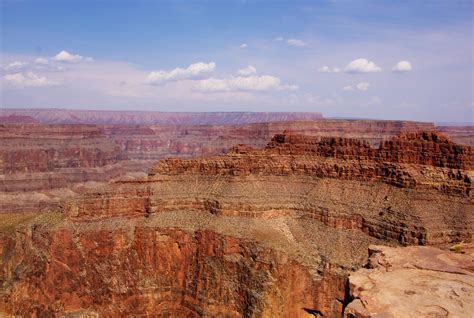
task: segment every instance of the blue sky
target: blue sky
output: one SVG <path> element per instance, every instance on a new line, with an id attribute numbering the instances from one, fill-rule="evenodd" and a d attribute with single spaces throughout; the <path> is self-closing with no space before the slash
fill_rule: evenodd
<path id="1" fill-rule="evenodd" d="M 168 111 L 319 111 L 328 116 L 466 122 L 473 120 L 473 26 L 471 1 L 269 1 L 11 1 L 1 1 L 1 107 L 53 107 L 87 109 L 132 109 Z"/>

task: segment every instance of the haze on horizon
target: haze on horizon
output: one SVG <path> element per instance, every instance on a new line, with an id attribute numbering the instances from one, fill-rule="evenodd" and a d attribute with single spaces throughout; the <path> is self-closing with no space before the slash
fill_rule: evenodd
<path id="1" fill-rule="evenodd" d="M 413 120 L 443 122 L 473 122 L 473 32 L 472 1 L 353 1 L 339 0 L 311 2 L 307 1 L 202 1 L 190 3 L 183 1 L 67 1 L 4 1 L 0 2 L 1 20 L 0 103 L 2 108 L 55 108 L 111 110 L 186 111 L 315 111 L 329 117 L 348 117 Z"/>

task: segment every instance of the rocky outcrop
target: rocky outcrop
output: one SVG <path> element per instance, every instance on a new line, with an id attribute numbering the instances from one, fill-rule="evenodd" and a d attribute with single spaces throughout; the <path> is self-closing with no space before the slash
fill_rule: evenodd
<path id="1" fill-rule="evenodd" d="M 81 193 L 84 187 L 89 187 L 118 178 L 137 178 L 148 172 L 156 161 L 170 156 L 183 158 L 208 157 L 225 153 L 236 144 L 244 144 L 256 148 L 263 148 L 274 135 L 288 129 L 295 134 L 305 134 L 317 136 L 357 137 L 372 145 L 379 144 L 383 139 L 391 137 L 403 132 L 433 129 L 433 125 L 428 123 L 393 121 L 347 120 L 316 120 L 312 121 L 275 122 L 237 125 L 157 125 L 150 126 L 136 125 L 55 125 L 33 124 L 8 124 L 0 125 L 0 212 L 28 212 L 41 211 L 53 208 L 63 199 Z"/>
<path id="2" fill-rule="evenodd" d="M 374 148 L 364 141 L 355 139 L 334 137 L 317 137 L 288 134 L 276 134 L 264 150 L 254 150 L 245 146 L 234 147 L 228 155 L 209 159 L 186 160 L 174 159 L 163 160 L 153 168 L 151 174 L 191 174 L 220 175 L 284 175 L 315 176 L 321 178 L 332 178 L 365 181 L 379 181 L 405 188 L 429 187 L 453 194 L 470 195 L 472 186 L 470 171 L 474 165 L 474 154 L 471 147 L 454 144 L 443 136 L 435 133 L 415 133 L 401 136 L 382 142 L 378 148 Z"/>
<path id="3" fill-rule="evenodd" d="M 0 126 L 0 174 L 3 178 L 1 191 L 12 191 L 43 190 L 71 185 L 78 182 L 93 181 L 103 181 L 109 178 L 132 172 L 147 172 L 153 162 L 169 156 L 189 158 L 223 154 L 236 144 L 243 143 L 253 147 L 263 147 L 275 133 L 288 129 L 292 131 L 324 136 L 328 134 L 356 136 L 372 142 L 395 135 L 402 131 L 421 129 L 429 124 L 401 122 L 358 121 L 324 121 L 256 124 L 236 126 L 114 126 L 76 125 L 5 124 Z M 101 174 L 98 168 L 115 172 Z"/>
<path id="4" fill-rule="evenodd" d="M 148 211 L 161 211 L 178 206 L 183 209 L 195 209 L 223 215 L 246 215 L 261 216 L 292 212 L 314 218 L 331 226 L 360 230 L 372 236 L 386 240 L 394 240 L 404 244 L 438 244 L 472 239 L 473 219 L 472 214 L 468 212 L 473 206 L 471 194 L 472 186 L 472 148 L 457 145 L 437 135 L 427 134 L 398 137 L 375 149 L 365 142 L 353 139 L 323 138 L 286 134 L 277 134 L 264 150 L 255 150 L 241 146 L 235 147 L 228 155 L 206 159 L 187 160 L 173 159 L 162 160 L 150 173 L 150 181 L 164 185 L 150 187 L 151 191 L 160 195 L 155 207 L 152 200 Z M 170 187 L 177 180 L 181 181 L 179 188 Z M 339 198 L 344 192 L 344 204 Z M 455 169 L 450 167 L 462 167 L 466 169 Z M 188 184 L 184 184 L 184 179 L 190 180 Z M 422 154 L 413 156 L 418 150 Z M 225 197 L 223 193 L 234 193 Z M 431 136 L 428 141 L 423 136 Z M 428 199 L 431 203 L 426 205 Z"/>
<path id="5" fill-rule="evenodd" d="M 374 147 L 365 141 L 341 138 L 311 137 L 286 133 L 276 135 L 263 150 L 239 144 L 226 155 L 197 159 L 169 159 L 159 162 L 147 177 L 116 181 L 69 199 L 57 209 L 6 225 L 0 221 L 0 314 L 23 316 L 102 316 L 113 317 L 154 315 L 164 317 L 319 317 L 340 317 L 344 310 L 352 310 L 349 296 L 362 298 L 346 291 L 348 275 L 366 265 L 369 245 L 437 245 L 472 240 L 474 225 L 470 179 L 472 175 L 471 149 L 456 145 L 439 135 L 419 134 L 394 138 L 387 146 Z M 423 150 L 423 155 L 403 155 L 408 149 Z"/>
<path id="6" fill-rule="evenodd" d="M 369 251 L 371 255 L 368 269 L 361 269 L 349 276 L 349 297 L 351 301 L 345 308 L 343 317 L 354 318 L 383 317 L 470 317 L 474 311 L 474 304 L 472 300 L 474 296 L 474 250 L 473 246 L 460 245 L 457 253 L 453 251 L 445 251 L 430 247 L 413 247 L 397 248 L 382 246 L 371 246 Z"/>
<path id="7" fill-rule="evenodd" d="M 471 147 L 459 145 L 452 142 L 442 134 L 435 132 L 408 132 L 387 140 L 383 140 L 378 148 L 372 147 L 368 142 L 359 139 L 335 137 L 327 137 L 317 138 L 309 136 L 286 134 L 277 134 L 268 145 L 266 149 L 282 155 L 306 155 L 326 157 L 348 160 L 357 160 L 425 165 L 471 170 L 474 166 L 474 154 Z"/>
<path id="8" fill-rule="evenodd" d="M 471 240 L 474 221 L 470 210 L 473 206 L 471 191 L 472 170 L 456 169 L 423 164 L 427 162 L 405 163 L 404 157 L 388 156 L 393 162 L 388 161 L 384 147 L 374 148 L 363 142 L 350 139 L 331 139 L 292 135 L 276 135 L 264 150 L 257 150 L 244 146 L 234 147 L 230 153 L 224 156 L 193 160 L 171 159 L 163 160 L 153 168 L 147 180 L 118 182 L 106 191 L 86 193 L 79 203 L 71 202 L 68 208 L 71 216 L 78 220 L 102 219 L 117 215 L 124 217 L 138 217 L 180 211 L 191 211 L 222 216 L 240 216 L 257 218 L 290 215 L 314 219 L 330 227 L 357 230 L 376 238 L 406 244 L 439 244 Z M 441 138 L 440 142 L 462 154 L 453 165 L 459 166 L 470 166 L 471 151 L 469 147 L 463 149 Z M 436 154 L 427 152 L 422 158 L 436 158 Z M 428 161 L 433 164 L 445 165 L 444 161 Z M 344 200 L 341 204 L 340 193 L 344 193 Z M 430 149 L 443 149 L 435 145 Z"/>

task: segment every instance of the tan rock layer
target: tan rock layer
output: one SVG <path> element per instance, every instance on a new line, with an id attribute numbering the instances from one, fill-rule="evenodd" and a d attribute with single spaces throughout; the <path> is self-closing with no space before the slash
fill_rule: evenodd
<path id="1" fill-rule="evenodd" d="M 344 317 L 351 318 L 392 317 L 405 317 L 409 318 L 426 317 L 470 317 L 474 311 L 474 255 L 472 246 L 460 245 L 460 253 L 445 251 L 430 247 L 417 247 L 391 248 L 384 246 L 370 246 L 371 255 L 368 269 L 361 269 L 349 276 L 349 298 L 353 300 L 348 304 L 344 311 Z"/>

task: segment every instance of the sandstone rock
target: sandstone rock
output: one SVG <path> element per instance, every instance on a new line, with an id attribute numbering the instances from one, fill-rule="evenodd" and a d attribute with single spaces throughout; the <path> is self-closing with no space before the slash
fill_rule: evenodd
<path id="1" fill-rule="evenodd" d="M 370 269 L 361 269 L 349 276 L 350 295 L 353 299 L 345 309 L 343 317 L 470 317 L 474 311 L 474 246 L 469 249 L 465 254 L 459 254 L 430 247 L 416 247 L 394 248 L 382 246 L 371 247 Z"/>
<path id="2" fill-rule="evenodd" d="M 234 317 L 252 316 L 257 317 L 308 317 L 310 312 L 320 312 L 326 317 L 339 317 L 342 310 L 345 276 L 337 267 L 333 268 L 329 262 L 320 258 L 318 252 L 298 256 L 297 246 L 304 243 L 303 238 L 299 244 L 271 226 L 271 221 L 252 222 L 222 218 L 202 218 L 199 222 L 193 213 L 153 215 L 145 219 L 124 220 L 116 217 L 98 221 L 68 223 L 63 221 L 35 220 L 32 225 L 18 230 L 14 239 L 3 238 L 1 265 L 1 292 L 0 313 L 22 316 L 49 316 L 86 314 L 111 317 L 154 315 L 161 317 L 213 317 L 217 316 Z M 294 226 L 289 230 L 296 235 L 299 224 Z M 238 234 L 237 223 L 244 225 Z M 337 238 L 337 233 L 329 234 Z"/>
<path id="3" fill-rule="evenodd" d="M 474 221 L 471 187 L 472 173 L 472 149 L 454 144 L 440 135 L 430 133 L 400 136 L 376 148 L 370 141 L 336 137 L 309 137 L 288 133 L 276 135 L 264 150 L 238 144 L 226 155 L 197 159 L 167 159 L 158 163 L 147 177 L 118 180 L 105 185 L 83 190 L 80 196 L 73 196 L 50 211 L 15 222 L 0 222 L 0 314 L 21 316 L 112 317 L 138 316 L 185 317 L 309 317 L 313 316 L 340 317 L 349 298 L 346 289 L 347 275 L 365 265 L 370 244 L 427 244 L 440 246 L 472 240 Z M 463 275 L 451 289 L 461 297 L 472 291 L 462 284 L 471 283 L 472 264 L 465 266 L 461 258 L 467 255 L 429 249 L 413 254 L 411 267 L 401 269 L 402 273 L 428 268 L 437 275 Z M 406 263 L 404 259 L 374 256 L 387 253 L 385 247 L 373 247 L 370 263 L 381 276 Z M 106 132 L 106 141 L 129 134 L 157 139 L 148 129 L 123 128 Z M 118 144 L 129 153 L 158 150 L 158 143 L 135 142 Z M 363 293 L 345 309 L 362 316 L 367 305 Z M 441 309 L 455 312 L 459 307 L 423 307 L 418 314 L 439 314 Z M 176 148 L 189 155 L 201 146 L 185 142 Z M 417 297 L 411 286 L 404 283 L 409 297 Z M 212 131 L 195 128 L 203 136 L 214 136 Z M 400 295 L 388 295 L 397 306 Z M 217 149 L 231 140 L 219 143 L 212 137 Z M 189 131 L 178 130 L 187 141 Z M 469 308 L 464 297 L 460 298 L 464 307 Z M 438 295 L 445 296 L 446 289 L 441 289 Z M 416 282 L 418 275 L 407 275 Z"/>
<path id="4" fill-rule="evenodd" d="M 6 124 L 0 125 L 0 189 L 7 198 L 0 199 L 0 212 L 39 211 L 54 207 L 63 196 L 51 195 L 54 189 L 62 189 L 66 192 L 82 187 L 82 183 L 99 182 L 105 183 L 112 179 L 123 177 L 128 178 L 138 173 L 147 173 L 156 161 L 170 156 L 183 158 L 208 157 L 225 153 L 237 144 L 243 144 L 255 148 L 263 148 L 274 134 L 287 130 L 295 134 L 302 134 L 318 136 L 356 137 L 371 145 L 378 144 L 384 139 L 397 135 L 402 132 L 434 130 L 433 124 L 401 121 L 337 120 L 274 122 L 234 125 L 193 125 L 80 125 Z M 63 115 L 74 115 L 74 111 L 61 114 L 60 112 L 46 112 L 45 116 L 52 122 L 60 122 Z M 410 179 L 399 174 L 395 183 L 411 183 Z M 12 110 L 0 109 L 6 116 L 19 116 Z M 28 193 L 34 198 L 39 194 L 44 196 L 41 201 L 26 198 Z M 93 111 L 89 120 L 93 121 L 102 117 Z M 42 116 L 43 111 L 29 111 L 29 115 Z M 127 115 L 123 119 L 118 113 L 117 117 L 120 123 L 127 122 Z M 197 120 L 190 115 L 182 118 L 191 122 Z M 293 118 L 281 114 L 280 120 L 289 120 Z M 16 201 L 10 198 L 21 196 L 27 199 Z M 224 120 L 218 116 L 214 120 Z M 112 118 L 117 114 L 111 114 Z"/>
<path id="5" fill-rule="evenodd" d="M 374 148 L 363 140 L 335 137 L 320 137 L 286 134 L 276 134 L 264 150 L 254 150 L 247 148 L 237 147 L 226 156 L 202 160 L 190 160 L 170 159 L 162 161 L 152 169 L 151 174 L 179 174 L 236 175 L 306 175 L 329 178 L 348 179 L 367 181 L 379 181 L 405 188 L 422 187 L 426 186 L 450 193 L 469 195 L 472 187 L 471 183 L 472 177 L 470 172 L 473 168 L 474 154 L 471 147 L 454 144 L 443 136 L 435 133 L 414 133 L 404 135 L 382 143 L 379 148 Z"/>

